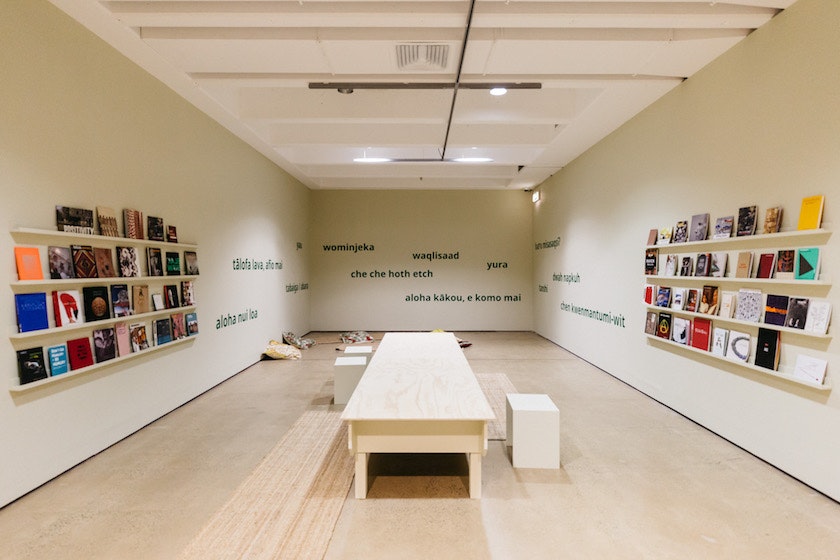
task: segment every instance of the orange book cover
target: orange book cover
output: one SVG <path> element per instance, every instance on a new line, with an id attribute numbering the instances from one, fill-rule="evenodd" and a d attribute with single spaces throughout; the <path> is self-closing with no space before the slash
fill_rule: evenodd
<path id="1" fill-rule="evenodd" d="M 37 247 L 15 247 L 14 250 L 19 280 L 40 280 L 44 278 L 39 251 Z"/>

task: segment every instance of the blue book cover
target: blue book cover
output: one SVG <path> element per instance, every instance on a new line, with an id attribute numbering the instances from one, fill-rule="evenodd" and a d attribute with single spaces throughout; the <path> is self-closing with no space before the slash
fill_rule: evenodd
<path id="1" fill-rule="evenodd" d="M 46 292 L 35 293 L 15 294 L 15 302 L 19 331 L 20 333 L 49 328 L 49 324 L 47 312 Z"/>
<path id="2" fill-rule="evenodd" d="M 50 375 L 55 376 L 68 372 L 68 363 L 67 350 L 65 344 L 55 346 L 49 347 L 47 351 L 50 368 Z"/>

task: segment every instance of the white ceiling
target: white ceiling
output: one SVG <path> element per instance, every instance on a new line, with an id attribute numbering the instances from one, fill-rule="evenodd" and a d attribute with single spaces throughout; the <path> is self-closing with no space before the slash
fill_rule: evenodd
<path id="1" fill-rule="evenodd" d="M 521 189 L 534 187 L 796 0 L 738 0 L 716 1 L 662 0 L 589 0 L 567 1 L 501 0 L 357 0 L 114 0 L 51 0 L 59 7 L 311 188 Z M 510 89 L 506 96 L 492 97 L 485 88 L 494 83 L 539 84 L 539 89 Z M 402 161 L 378 164 L 353 162 L 359 156 L 391 157 Z M 468 156 L 491 157 L 490 163 L 462 163 L 448 160 Z M 418 58 L 398 58 L 398 49 L 414 49 Z M 353 84 L 353 94 L 338 93 L 340 83 Z M 384 83 L 398 84 L 399 89 L 376 89 Z M 310 84 L 337 84 L 329 89 L 312 88 Z"/>

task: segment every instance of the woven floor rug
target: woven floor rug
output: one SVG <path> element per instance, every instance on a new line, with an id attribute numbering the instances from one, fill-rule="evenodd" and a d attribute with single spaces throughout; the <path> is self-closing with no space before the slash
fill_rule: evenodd
<path id="1" fill-rule="evenodd" d="M 219 510 L 181 555 L 181 560 L 240 559 L 321 559 L 325 553 L 351 484 L 354 472 L 353 461 L 347 449 L 347 428 L 341 421 L 339 411 L 306 411 L 295 423 L 288 432 L 240 486 L 225 506 Z"/>
<path id="2" fill-rule="evenodd" d="M 496 417 L 496 419 L 488 423 L 487 431 L 489 440 L 506 440 L 506 393 L 516 393 L 517 391 L 505 373 L 477 373 L 476 377 Z"/>

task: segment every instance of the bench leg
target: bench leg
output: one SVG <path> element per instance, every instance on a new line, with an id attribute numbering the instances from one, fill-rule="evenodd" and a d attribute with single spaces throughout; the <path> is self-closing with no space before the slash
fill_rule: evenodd
<path id="1" fill-rule="evenodd" d="M 355 455 L 355 499 L 365 499 L 368 491 L 367 485 L 368 483 L 368 454 L 366 453 L 357 452 Z"/>
<path id="2" fill-rule="evenodd" d="M 481 499 L 481 488 L 482 484 L 481 477 L 481 468 L 482 458 L 481 453 L 469 453 L 469 486 L 470 498 L 475 499 Z"/>

